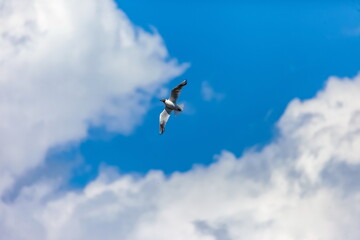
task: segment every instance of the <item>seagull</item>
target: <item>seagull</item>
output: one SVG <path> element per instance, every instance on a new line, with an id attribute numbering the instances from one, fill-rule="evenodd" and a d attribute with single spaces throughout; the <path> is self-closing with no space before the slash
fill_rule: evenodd
<path id="1" fill-rule="evenodd" d="M 187 80 L 185 80 L 182 82 L 176 87 L 171 91 L 171 95 L 169 99 L 161 99 L 165 106 L 165 109 L 161 112 L 160 117 L 160 134 L 163 134 L 165 130 L 165 125 L 169 118 L 172 111 L 174 110 L 175 115 L 177 115 L 181 112 L 182 112 L 184 108 L 184 104 L 178 104 L 176 103 L 182 89 L 186 84 L 187 86 Z"/>

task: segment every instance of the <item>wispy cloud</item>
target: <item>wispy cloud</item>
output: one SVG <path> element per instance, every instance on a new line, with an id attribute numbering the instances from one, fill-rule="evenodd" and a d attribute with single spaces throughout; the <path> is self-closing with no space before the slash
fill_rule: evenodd
<path id="1" fill-rule="evenodd" d="M 159 171 L 153 171 L 141 178 L 128 175 L 116 175 L 112 169 L 103 169 L 99 177 L 87 185 L 82 192 L 66 192 L 62 195 L 53 193 L 50 182 L 32 185 L 22 190 L 17 199 L 10 205 L 0 205 L 1 219 L 0 232 L 9 239 L 91 239 L 163 240 L 174 239 L 202 240 L 211 237 L 218 240 L 241 239 L 286 239 L 291 240 L 318 239 L 337 240 L 346 237 L 347 240 L 357 240 L 360 236 L 358 225 L 360 218 L 359 199 L 360 187 L 347 187 L 347 182 L 352 181 L 342 166 L 355 167 L 352 171 L 360 171 L 360 75 L 354 79 L 346 79 L 330 78 L 325 89 L 321 91 L 313 98 L 305 101 L 293 100 L 289 105 L 278 123 L 279 137 L 259 151 L 249 151 L 239 158 L 225 151 L 218 156 L 215 163 L 207 167 L 198 166 L 185 173 L 175 173 L 168 177 Z"/>
<path id="2" fill-rule="evenodd" d="M 350 28 L 343 30 L 343 34 L 346 34 L 344 35 L 355 37 L 360 36 L 360 26 L 354 28 Z"/>
<path id="3" fill-rule="evenodd" d="M 201 90 L 202 96 L 205 101 L 214 101 L 212 100 L 218 101 L 222 100 L 225 96 L 223 93 L 219 93 L 214 90 L 207 81 L 203 81 L 202 84 Z"/>

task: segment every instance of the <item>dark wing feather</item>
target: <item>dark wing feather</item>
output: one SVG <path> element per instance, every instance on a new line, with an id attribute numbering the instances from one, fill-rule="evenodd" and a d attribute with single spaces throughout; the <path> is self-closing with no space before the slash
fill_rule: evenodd
<path id="1" fill-rule="evenodd" d="M 185 80 L 181 83 L 171 91 L 171 95 L 169 100 L 173 102 L 173 103 L 177 103 L 176 102 L 180 94 L 180 92 L 185 85 L 187 84 L 187 80 Z"/>
<path id="2" fill-rule="evenodd" d="M 163 134 L 165 130 L 165 126 L 169 118 L 172 111 L 172 110 L 166 107 L 162 112 L 160 115 L 160 134 Z"/>

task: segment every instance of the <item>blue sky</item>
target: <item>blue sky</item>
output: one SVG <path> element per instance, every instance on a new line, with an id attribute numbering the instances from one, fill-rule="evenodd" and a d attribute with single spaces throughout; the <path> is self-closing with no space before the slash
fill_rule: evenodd
<path id="1" fill-rule="evenodd" d="M 225 1 L 197 2 L 193 3 L 180 1 L 135 1 L 117 1 L 117 3 L 134 23 L 149 31 L 153 31 L 153 26 L 161 34 L 171 56 L 175 57 L 181 62 L 191 64 L 185 73 L 166 85 L 170 89 L 184 79 L 188 79 L 188 83 L 180 98 L 190 106 L 189 113 L 178 117 L 172 116 L 168 124 L 166 134 L 158 136 L 158 116 L 162 109 L 162 103 L 156 98 L 152 99 L 151 107 L 139 127 L 128 137 L 107 132 L 103 129 L 90 129 L 90 138 L 71 150 L 85 159 L 88 171 L 78 171 L 71 182 L 81 185 L 96 177 L 99 165 L 104 164 L 118 167 L 121 172 L 136 172 L 142 174 L 152 169 L 159 169 L 169 173 L 188 170 L 195 164 L 207 165 L 214 161 L 213 156 L 225 149 L 240 155 L 246 148 L 261 147 L 277 135 L 275 124 L 290 101 L 295 98 L 306 99 L 314 96 L 317 90 L 321 89 L 329 76 L 355 76 L 359 68 L 357 57 L 360 53 L 357 34 L 352 34 L 360 23 L 360 15 L 355 3 L 350 1 L 310 2 L 299 2 L 285 3 L 281 1 L 273 4 Z M 204 80 L 216 91 L 225 95 L 222 100 L 204 101 L 200 91 Z"/>
<path id="2" fill-rule="evenodd" d="M 7 240 L 99 240 L 184 240 L 257 240 L 261 239 L 292 240 L 317 239 L 322 240 L 360 240 L 360 189 L 358 185 L 360 172 L 360 4 L 359 0 L 327 1 L 202 1 L 88 0 L 84 1 L 60 0 L 5 0 L 0 3 L 0 205 L 0 236 Z M 184 79 L 189 80 L 178 101 L 186 103 L 185 112 L 178 116 L 171 116 L 163 135 L 159 135 L 159 115 L 165 106 L 159 101 Z"/>

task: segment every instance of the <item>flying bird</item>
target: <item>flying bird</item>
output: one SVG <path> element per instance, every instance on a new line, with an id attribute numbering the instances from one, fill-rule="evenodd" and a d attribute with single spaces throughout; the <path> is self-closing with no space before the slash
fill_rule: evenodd
<path id="1" fill-rule="evenodd" d="M 169 99 L 161 99 L 165 106 L 165 108 L 160 115 L 160 134 L 163 134 L 165 130 L 165 125 L 169 118 L 172 111 L 174 111 L 175 115 L 177 115 L 181 112 L 182 112 L 184 108 L 184 104 L 177 104 L 177 100 L 183 87 L 187 84 L 187 80 L 185 80 L 182 82 L 176 87 L 171 91 L 171 95 Z"/>

